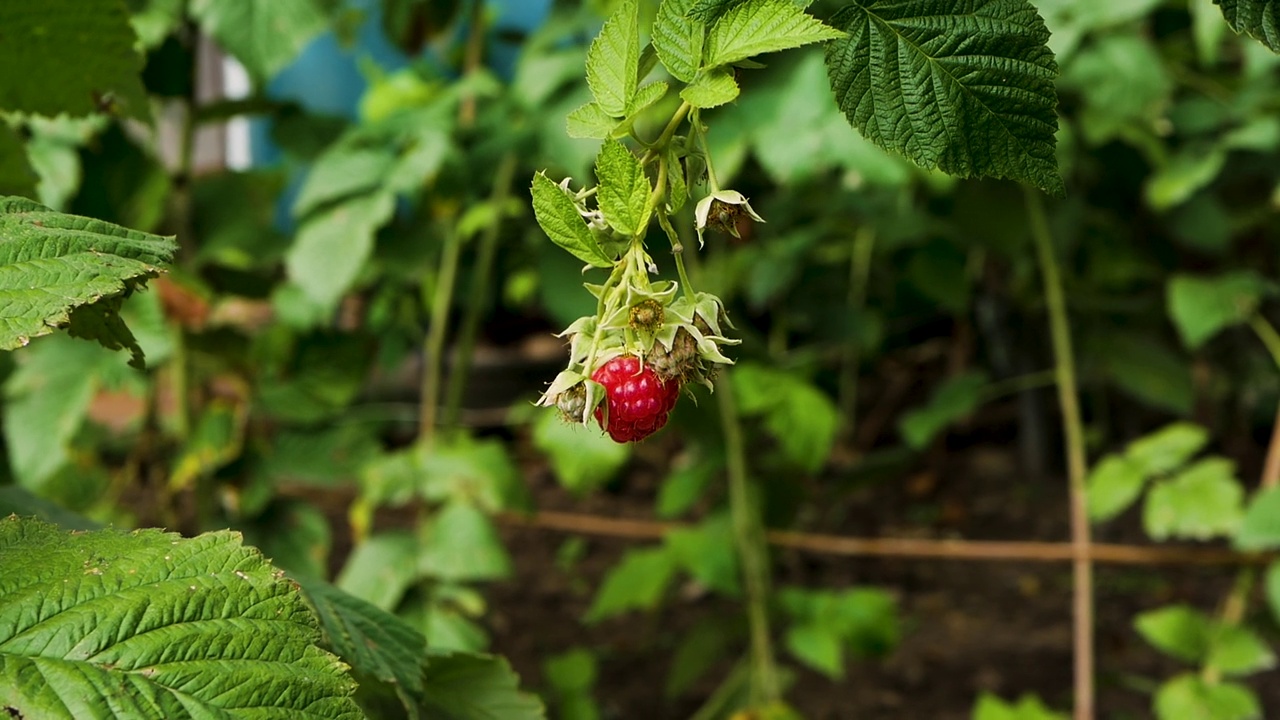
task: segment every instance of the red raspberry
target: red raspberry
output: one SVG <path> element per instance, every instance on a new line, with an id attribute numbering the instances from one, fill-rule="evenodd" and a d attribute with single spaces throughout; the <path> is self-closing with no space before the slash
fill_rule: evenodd
<path id="1" fill-rule="evenodd" d="M 592 380 L 605 387 L 608 412 L 607 426 L 603 406 L 595 409 L 595 418 L 615 442 L 623 443 L 642 440 L 664 426 L 679 397 L 679 383 L 674 381 L 662 382 L 651 367 L 641 365 L 640 359 L 629 354 L 611 359 L 593 373 Z"/>

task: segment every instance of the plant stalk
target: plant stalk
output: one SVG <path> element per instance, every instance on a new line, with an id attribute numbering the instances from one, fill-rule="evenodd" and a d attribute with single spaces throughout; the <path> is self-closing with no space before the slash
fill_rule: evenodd
<path id="1" fill-rule="evenodd" d="M 865 306 L 870 267 L 875 243 L 875 230 L 868 225 L 863 225 L 854 233 L 851 256 L 849 286 L 846 302 L 850 317 L 860 312 Z M 845 436 L 852 438 L 856 423 L 856 408 L 858 392 L 858 374 L 862 351 L 860 339 L 851 333 L 841 350 L 838 398 Z"/>
<path id="2" fill-rule="evenodd" d="M 465 313 L 459 333 L 451 371 L 451 381 L 446 393 L 444 423 L 448 427 L 455 427 L 459 421 L 462 399 L 465 391 L 477 335 L 492 276 L 504 210 L 508 200 L 517 162 L 515 154 L 509 151 L 500 160 L 494 179 L 489 201 L 495 212 L 494 217 L 481 236 Z"/>
<path id="3" fill-rule="evenodd" d="M 716 384 L 716 393 L 724 432 L 732 525 L 745 588 L 750 640 L 750 673 L 749 694 L 751 707 L 760 709 L 779 700 L 781 693 L 777 669 L 773 653 L 768 614 L 769 573 L 768 548 L 762 526 L 759 503 L 748 478 L 743 435 L 731 381 L 722 376 Z"/>
<path id="4" fill-rule="evenodd" d="M 1095 715 L 1094 660 L 1094 618 L 1092 565 L 1089 557 L 1091 530 L 1087 513 L 1086 456 L 1069 322 L 1060 272 L 1042 200 L 1035 190 L 1024 188 L 1027 209 L 1042 275 L 1049 318 L 1066 452 L 1069 490 L 1071 544 L 1075 553 L 1073 561 L 1073 639 L 1075 720 L 1093 720 Z"/>
<path id="5" fill-rule="evenodd" d="M 443 218 L 444 241 L 435 290 L 431 302 L 431 314 L 427 337 L 424 344 L 424 363 L 420 407 L 419 441 L 425 445 L 430 445 L 436 437 L 438 409 L 440 402 L 445 340 L 447 334 L 448 316 L 458 269 L 461 241 L 455 226 L 453 217 Z"/>

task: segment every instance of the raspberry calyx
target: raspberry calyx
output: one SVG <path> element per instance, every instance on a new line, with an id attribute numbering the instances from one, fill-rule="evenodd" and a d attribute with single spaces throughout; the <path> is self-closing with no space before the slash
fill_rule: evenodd
<path id="1" fill-rule="evenodd" d="M 621 443 L 640 441 L 664 426 L 679 397 L 679 381 L 662 381 L 652 368 L 642 364 L 639 358 L 633 355 L 623 355 L 611 359 L 595 370 L 591 379 L 605 388 L 606 402 L 595 409 L 595 416 L 600 425 L 614 441 Z"/>

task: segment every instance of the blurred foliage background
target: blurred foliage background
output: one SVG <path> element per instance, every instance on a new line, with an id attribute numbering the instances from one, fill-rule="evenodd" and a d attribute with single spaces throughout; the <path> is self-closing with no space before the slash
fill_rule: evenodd
<path id="1" fill-rule="evenodd" d="M 521 575 L 522 546 L 503 543 L 513 511 L 601 507 L 599 497 L 628 497 L 627 512 L 688 523 L 656 544 L 630 547 L 578 591 L 588 624 L 714 595 L 736 611 L 699 621 L 678 644 L 650 652 L 655 702 L 705 702 L 709 718 L 734 708 L 733 658 L 743 643 L 738 568 L 723 491 L 724 441 L 714 403 L 682 402 L 666 431 L 641 447 L 622 446 L 530 407 L 565 355 L 552 334 L 595 307 L 578 264 L 546 240 L 533 221 L 525 185 L 535 171 L 585 178 L 598 144 L 566 137 L 563 117 L 590 97 L 581 77 L 586 47 L 614 3 L 501 0 L 128 0 L 146 91 L 103 101 L 124 112 L 79 118 L 9 115 L 0 126 L 0 191 L 180 240 L 179 262 L 124 310 L 147 355 L 147 371 L 132 371 L 120 355 L 61 335 L 41 338 L 21 354 L 1 356 L 5 511 L 41 499 L 105 522 L 198 531 L 231 525 L 295 576 L 321 578 L 415 623 L 437 649 L 486 650 L 496 631 L 536 636 L 539 627 L 494 629 L 486 587 Z M 706 114 L 718 172 L 768 220 L 735 238 L 715 235 L 690 261 L 701 288 L 721 295 L 743 339 L 731 374 L 769 527 L 872 535 L 889 527 L 927 537 L 946 532 L 946 507 L 921 498 L 973 446 L 999 446 L 1017 469 L 991 496 L 1029 497 L 1062 519 L 1061 466 L 1044 303 L 1022 190 L 1009 182 L 961 181 L 922 171 L 860 139 L 833 104 L 819 48 L 768 57 L 766 69 L 745 76 L 741 100 Z M 1280 58 L 1256 41 L 1234 35 L 1211 0 L 1036 0 L 1061 70 L 1059 156 L 1069 196 L 1047 204 L 1076 338 L 1090 451 L 1097 457 L 1175 419 L 1202 426 L 1212 450 L 1232 459 L 1222 482 L 1257 477 L 1280 398 L 1280 336 L 1272 329 L 1280 254 Z M 884 657 L 924 618 L 899 616 L 903 588 L 789 573 L 773 592 L 779 644 L 801 677 L 844 677 L 849 663 Z M 546 641 L 530 662 L 556 718 L 637 717 L 610 706 L 596 682 L 610 649 Z M 1220 502 L 1221 482 L 1192 483 L 1173 505 L 1220 513 L 1201 523 L 1156 526 L 1155 538 L 1230 536 L 1239 525 L 1244 500 Z M 568 574 L 592 551 L 579 535 L 535 571 Z M 1142 682 L 1107 685 L 1103 698 L 1143 697 Z M 957 689 L 966 714 L 981 687 Z M 880 508 L 897 522 L 857 524 Z M 839 4 L 819 0 L 810 10 L 822 18 Z M 1133 538 L 1123 523 L 1102 537 Z M 1274 640 L 1274 617 L 1258 632 Z"/>

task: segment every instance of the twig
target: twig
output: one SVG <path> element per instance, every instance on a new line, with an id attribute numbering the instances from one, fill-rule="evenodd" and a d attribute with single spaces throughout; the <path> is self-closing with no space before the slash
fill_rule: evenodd
<path id="1" fill-rule="evenodd" d="M 825 554 L 860 557 L 883 557 L 940 560 L 1051 563 L 1068 562 L 1076 560 L 1076 547 L 1073 543 L 1030 541 L 985 541 L 954 539 L 865 538 L 774 530 L 766 533 L 767 542 L 776 547 Z M 1143 546 L 1112 544 L 1089 544 L 1086 560 L 1106 564 L 1152 566 L 1161 565 L 1189 566 L 1264 565 L 1275 557 L 1274 553 L 1244 553 L 1225 548 L 1203 548 L 1183 546 Z M 543 511 L 532 514 L 510 512 L 499 515 L 499 520 L 508 525 L 635 540 L 661 540 L 667 533 L 690 527 L 685 523 L 619 518 L 555 511 Z"/>
<path id="2" fill-rule="evenodd" d="M 1075 552 L 1073 562 L 1073 597 L 1074 619 L 1073 635 L 1075 718 L 1079 720 L 1094 720 L 1094 700 L 1093 583 L 1089 552 L 1091 530 L 1087 513 L 1086 476 L 1086 460 L 1070 330 L 1063 288 L 1051 235 L 1040 196 L 1035 189 L 1025 188 L 1026 205 L 1043 277 L 1044 290 L 1049 316 L 1068 469 L 1071 542 Z"/>

